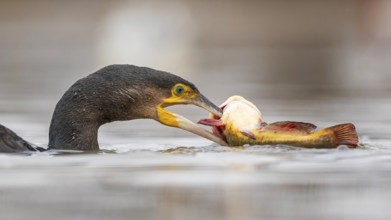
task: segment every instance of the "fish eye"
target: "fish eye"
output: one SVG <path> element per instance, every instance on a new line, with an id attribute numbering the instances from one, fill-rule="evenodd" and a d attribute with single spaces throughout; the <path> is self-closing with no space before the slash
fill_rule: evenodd
<path id="1" fill-rule="evenodd" d="M 179 96 L 183 95 L 184 91 L 184 87 L 181 85 L 177 85 L 175 88 L 175 94 Z"/>

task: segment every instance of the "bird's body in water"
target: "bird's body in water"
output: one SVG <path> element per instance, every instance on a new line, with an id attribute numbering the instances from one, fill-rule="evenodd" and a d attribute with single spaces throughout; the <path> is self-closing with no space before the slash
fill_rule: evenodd
<path id="1" fill-rule="evenodd" d="M 223 117 L 211 114 L 209 119 L 202 119 L 199 123 L 206 125 L 212 126 L 213 133 L 225 139 L 230 146 L 241 146 L 246 144 L 255 145 L 273 145 L 282 144 L 302 147 L 315 148 L 334 148 L 340 145 L 346 145 L 350 147 L 356 147 L 358 143 L 358 139 L 354 125 L 349 123 L 338 125 L 314 132 L 316 126 L 309 123 L 287 121 L 281 122 L 277 122 L 270 124 L 265 123 L 261 113 L 256 106 L 242 97 L 238 96 L 233 96 L 221 105 L 223 112 Z"/>
<path id="2" fill-rule="evenodd" d="M 38 152 L 45 151 L 45 149 L 40 147 L 38 147 L 26 141 L 22 138 L 15 134 L 14 132 L 7 128 L 2 125 L 0 125 L 0 152 L 4 153 L 25 152 Z"/>
<path id="3" fill-rule="evenodd" d="M 57 104 L 50 124 L 48 149 L 55 149 L 94 151 L 99 150 L 98 137 L 98 130 L 101 125 L 115 121 L 121 121 L 137 119 L 153 119 L 165 125 L 183 129 L 221 144 L 226 144 L 223 140 L 181 116 L 166 110 L 165 107 L 172 105 L 185 104 L 191 104 L 199 106 L 214 114 L 221 115 L 222 111 L 201 94 L 193 84 L 178 76 L 169 73 L 148 68 L 129 65 L 112 65 L 101 69 L 76 82 L 65 93 Z M 0 152 L 15 152 L 41 150 L 21 138 L 7 128 L 0 125 Z"/>

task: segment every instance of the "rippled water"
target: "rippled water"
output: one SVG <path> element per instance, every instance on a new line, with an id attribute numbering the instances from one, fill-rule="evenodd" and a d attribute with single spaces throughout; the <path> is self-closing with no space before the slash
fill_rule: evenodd
<path id="1" fill-rule="evenodd" d="M 208 141 L 174 129 L 164 127 L 153 121 L 143 120 L 125 123 L 116 123 L 102 128 L 100 134 L 102 151 L 96 154 L 70 151 L 50 151 L 30 155 L 0 155 L 0 212 L 3 219 L 23 219 L 29 216 L 40 216 L 36 219 L 107 219 L 111 218 L 130 219 L 339 219 L 388 219 L 391 214 L 389 207 L 391 195 L 391 147 L 389 123 L 380 113 L 390 109 L 390 102 L 386 99 L 345 99 L 340 97 L 331 99 L 326 103 L 318 100 L 294 100 L 252 99 L 262 109 L 267 121 L 290 119 L 315 122 L 320 126 L 327 126 L 335 123 L 350 121 L 355 123 L 360 134 L 361 146 L 354 150 L 343 147 L 330 150 L 305 149 L 286 146 L 258 146 L 235 148 L 217 146 Z M 45 146 L 47 135 L 47 125 L 51 110 L 39 107 L 48 105 L 44 101 L 13 98 L 2 98 L 3 111 L 0 117 L 2 123 L 17 131 L 22 136 L 41 146 Z M 203 111 L 193 110 L 189 112 L 187 107 L 171 109 L 194 119 L 206 116 Z M 27 111 L 19 108 L 27 103 L 35 106 Z M 49 104 L 55 100 L 47 99 Z"/>
<path id="2" fill-rule="evenodd" d="M 113 146 L 118 152 L 105 151 L 98 154 L 72 154 L 55 155 L 50 152 L 26 157 L 1 155 L 0 209 L 3 217 L 14 218 L 22 218 L 28 215 L 37 214 L 42 218 L 70 219 L 69 218 L 83 219 L 87 218 L 104 219 L 115 217 L 145 219 L 328 219 L 332 218 L 343 219 L 387 219 L 390 213 L 389 204 L 391 193 L 391 155 L 389 150 L 379 149 L 369 144 L 356 150 L 341 148 L 333 150 L 312 150 L 280 146 L 276 147 L 266 147 L 232 148 L 213 146 L 180 147 L 175 149 L 159 144 L 150 148 L 147 144 L 138 144 L 134 146 Z M 182 142 L 175 139 L 168 140 L 162 139 L 157 142 L 169 145 L 203 145 L 197 140 L 186 139 Z"/>

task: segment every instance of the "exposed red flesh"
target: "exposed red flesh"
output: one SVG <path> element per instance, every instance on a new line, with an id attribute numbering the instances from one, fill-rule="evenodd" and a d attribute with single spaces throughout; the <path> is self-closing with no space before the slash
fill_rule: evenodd
<path id="1" fill-rule="evenodd" d="M 213 126 L 220 127 L 225 126 L 225 125 L 221 120 L 215 119 L 202 119 L 197 122 L 200 124 L 201 124 L 209 126 Z"/>
<path id="2" fill-rule="evenodd" d="M 224 139 L 225 141 L 225 136 L 223 133 L 223 132 L 225 128 L 225 124 L 221 121 L 219 116 L 214 115 L 210 115 L 210 118 L 208 119 L 202 119 L 197 123 L 212 127 L 212 133 Z M 220 107 L 223 111 L 226 106 L 226 105 Z"/>

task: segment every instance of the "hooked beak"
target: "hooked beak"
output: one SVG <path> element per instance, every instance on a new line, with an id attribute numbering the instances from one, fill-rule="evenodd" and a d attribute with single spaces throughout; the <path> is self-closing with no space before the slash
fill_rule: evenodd
<path id="1" fill-rule="evenodd" d="M 227 143 L 223 139 L 204 129 L 198 125 L 184 117 L 178 114 L 173 113 L 163 108 L 170 105 L 183 104 L 193 104 L 202 108 L 215 115 L 222 116 L 222 110 L 211 102 L 204 96 L 200 94 L 200 95 L 190 98 L 173 100 L 170 98 L 164 101 L 159 105 L 157 109 L 158 115 L 158 121 L 163 124 L 169 126 L 173 127 L 177 127 L 195 134 L 208 139 L 223 146 L 227 146 Z"/>
<path id="2" fill-rule="evenodd" d="M 223 113 L 222 109 L 218 107 L 210 101 L 204 96 L 201 93 L 201 95 L 196 97 L 192 99 L 191 100 L 191 104 L 193 104 L 202 108 L 206 110 L 212 114 L 216 115 L 220 117 L 221 117 Z"/>

